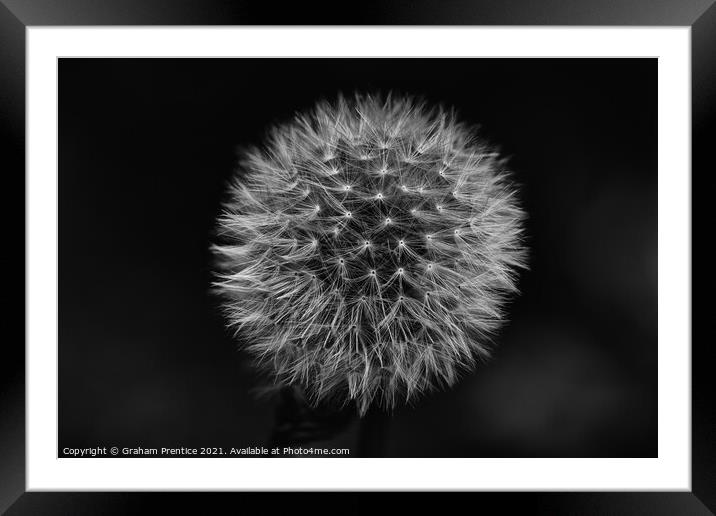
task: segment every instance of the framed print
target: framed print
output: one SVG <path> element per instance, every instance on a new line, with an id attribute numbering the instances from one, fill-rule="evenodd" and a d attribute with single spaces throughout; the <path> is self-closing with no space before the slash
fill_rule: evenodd
<path id="1" fill-rule="evenodd" d="M 710 355 L 691 331 L 691 171 L 712 167 L 715 8 L 706 1 L 654 9 L 635 1 L 607 9 L 514 10 L 489 2 L 474 7 L 385 11 L 372 20 L 306 19 L 303 12 L 287 27 L 289 11 L 274 18 L 241 3 L 213 11 L 207 3 L 156 11 L 109 4 L 100 11 L 81 2 L 62 10 L 39 2 L 5 3 L 2 12 L 3 119 L 8 177 L 23 177 L 25 196 L 25 344 L 8 344 L 3 407 L 2 508 L 13 514 L 90 511 L 136 512 L 159 491 L 225 491 L 230 500 L 252 491 L 349 491 L 356 505 L 371 504 L 371 491 L 473 492 L 487 502 L 544 513 L 709 514 L 715 507 Z M 190 499 L 176 493 L 182 509 L 207 511 L 208 493 Z"/>

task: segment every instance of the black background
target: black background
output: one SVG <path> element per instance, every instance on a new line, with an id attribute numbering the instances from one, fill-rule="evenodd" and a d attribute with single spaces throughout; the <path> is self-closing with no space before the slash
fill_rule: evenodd
<path id="1" fill-rule="evenodd" d="M 509 154 L 529 217 L 530 271 L 524 274 L 493 360 L 453 388 L 396 411 L 385 433 L 384 453 L 389 456 L 626 456 L 657 456 L 657 275 L 656 60 L 546 59 L 186 60 L 60 59 L 59 80 L 59 446 L 242 446 L 266 444 L 273 425 L 273 406 L 249 392 L 256 380 L 246 358 L 227 334 L 209 292 L 209 239 L 225 183 L 235 164 L 237 144 L 259 143 L 268 126 L 339 92 L 390 90 L 415 94 L 456 108 L 464 120 L 482 124 L 482 132 Z M 353 445 L 355 425 L 329 445 Z"/>

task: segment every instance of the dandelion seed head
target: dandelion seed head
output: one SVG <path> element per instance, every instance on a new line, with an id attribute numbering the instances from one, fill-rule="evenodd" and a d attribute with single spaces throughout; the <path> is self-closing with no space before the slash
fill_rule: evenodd
<path id="1" fill-rule="evenodd" d="M 454 385 L 461 373 L 489 354 L 489 340 L 504 319 L 504 304 L 516 290 L 517 271 L 525 266 L 526 252 L 522 239 L 524 213 L 516 200 L 516 190 L 498 153 L 445 108 L 432 108 L 409 97 L 377 97 L 360 95 L 323 103 L 270 131 L 263 147 L 246 150 L 217 224 L 215 289 L 220 293 L 227 324 L 235 330 L 257 361 L 281 385 L 300 384 L 314 404 L 331 399 L 343 404 L 353 400 L 361 416 L 372 404 L 390 409 L 425 392 Z"/>

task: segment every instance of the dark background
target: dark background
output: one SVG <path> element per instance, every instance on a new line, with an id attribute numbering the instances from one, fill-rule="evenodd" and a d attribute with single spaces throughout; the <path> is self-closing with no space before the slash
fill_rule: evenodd
<path id="1" fill-rule="evenodd" d="M 250 60 L 60 59 L 59 72 L 59 447 L 121 446 L 266 446 L 274 423 L 274 406 L 249 392 L 257 381 L 245 356 L 226 332 L 208 288 L 210 282 L 208 245 L 225 182 L 235 166 L 237 144 L 259 143 L 267 127 L 338 92 L 391 90 L 422 95 L 428 100 L 456 107 L 463 120 L 482 124 L 482 132 L 509 154 L 529 217 L 530 271 L 524 273 L 493 359 L 451 390 L 426 397 L 412 407 L 399 408 L 389 420 L 382 449 L 387 456 L 460 456 L 641 457 L 657 455 L 657 100 L 655 59 L 384 59 Z M 357 432 L 355 422 L 328 445 L 353 447 Z"/>

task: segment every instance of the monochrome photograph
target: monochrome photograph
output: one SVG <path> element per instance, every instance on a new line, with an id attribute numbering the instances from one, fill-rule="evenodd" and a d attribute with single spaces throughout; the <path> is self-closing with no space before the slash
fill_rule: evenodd
<path id="1" fill-rule="evenodd" d="M 58 58 L 58 458 L 373 458 L 658 457 L 657 389 L 657 58 Z"/>

